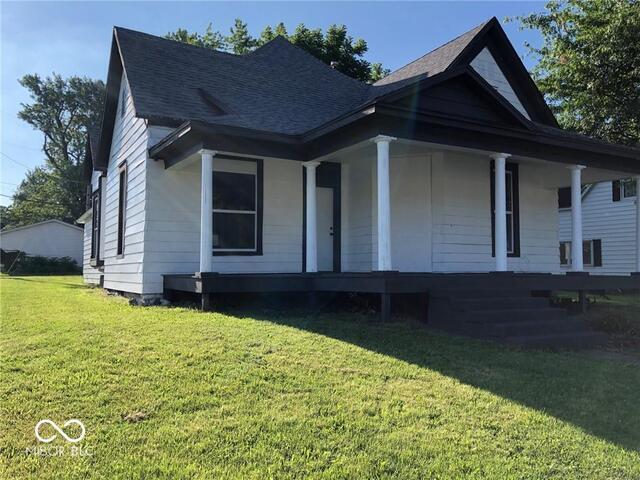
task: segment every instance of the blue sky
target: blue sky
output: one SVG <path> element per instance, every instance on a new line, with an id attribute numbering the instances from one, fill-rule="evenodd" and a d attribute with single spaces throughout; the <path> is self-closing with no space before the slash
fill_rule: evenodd
<path id="1" fill-rule="evenodd" d="M 308 26 L 325 28 L 332 23 L 345 24 L 353 36 L 364 38 L 369 44 L 368 60 L 382 63 L 392 71 L 493 16 L 503 21 L 505 17 L 525 14 L 544 9 L 544 2 L 476 2 L 313 2 L 218 2 L 4 2 L 0 4 L 1 28 L 1 82 L 2 122 L 0 128 L 0 205 L 7 205 L 11 200 L 4 195 L 11 195 L 29 167 L 43 163 L 41 134 L 16 117 L 21 103 L 29 102 L 28 96 L 17 80 L 26 73 L 37 73 L 45 76 L 55 72 L 67 76 L 76 75 L 105 79 L 106 75 L 112 27 L 116 25 L 161 35 L 180 27 L 203 32 L 210 21 L 216 29 L 226 32 L 237 16 L 247 22 L 252 33 L 258 35 L 265 25 L 283 21 L 291 32 L 301 21 Z M 524 45 L 527 41 L 535 45 L 541 41 L 537 32 L 519 30 L 516 22 L 503 24 L 505 31 L 529 68 L 535 60 L 528 56 Z"/>

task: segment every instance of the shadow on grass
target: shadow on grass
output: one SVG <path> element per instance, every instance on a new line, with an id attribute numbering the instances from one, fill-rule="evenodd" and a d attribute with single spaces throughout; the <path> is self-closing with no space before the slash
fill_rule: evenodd
<path id="1" fill-rule="evenodd" d="M 225 313 L 247 316 L 319 334 L 336 339 L 425 368 L 433 370 L 471 386 L 479 388 L 570 423 L 593 435 L 632 451 L 639 451 L 640 445 L 640 368 L 622 363 L 591 359 L 569 352 L 561 352 L 522 350 L 432 332 L 418 322 L 406 321 L 383 324 L 376 322 L 374 317 L 361 314 L 310 314 L 300 310 L 253 310 L 230 308 Z"/>
<path id="2" fill-rule="evenodd" d="M 82 283 L 72 283 L 56 281 L 52 281 L 46 278 L 46 275 L 21 276 L 17 276 L 3 275 L 2 278 L 6 280 L 13 280 L 22 282 L 26 282 L 46 284 L 50 284 L 55 283 L 55 285 L 59 285 L 67 288 L 82 289 L 86 289 L 91 288 L 86 285 Z M 78 276 L 77 274 L 61 275 L 56 274 L 50 276 L 58 278 L 66 276 L 72 277 L 74 276 Z"/>

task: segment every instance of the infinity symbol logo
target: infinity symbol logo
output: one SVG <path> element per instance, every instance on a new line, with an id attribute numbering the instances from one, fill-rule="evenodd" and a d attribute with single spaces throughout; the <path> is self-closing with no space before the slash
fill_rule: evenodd
<path id="1" fill-rule="evenodd" d="M 76 438 L 72 438 L 65 434 L 65 433 L 57 424 L 47 418 L 38 422 L 35 427 L 35 435 L 37 439 L 41 442 L 46 443 L 52 442 L 58 436 L 55 434 L 46 438 L 41 438 L 39 431 L 43 425 L 48 424 L 57 432 L 67 441 L 73 443 L 79 442 L 84 438 L 85 434 L 85 427 L 81 421 L 77 419 L 71 419 L 67 421 L 63 424 L 63 428 L 65 428 L 72 424 L 76 424 L 80 426 L 81 430 L 80 436 Z"/>

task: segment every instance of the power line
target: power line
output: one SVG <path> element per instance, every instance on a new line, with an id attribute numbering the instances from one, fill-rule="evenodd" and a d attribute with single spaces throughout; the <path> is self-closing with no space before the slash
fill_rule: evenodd
<path id="1" fill-rule="evenodd" d="M 3 152 L 0 152 L 0 154 L 4 156 L 8 159 L 21 166 L 28 169 L 31 169 L 32 167 L 25 165 L 27 164 L 22 163 Z"/>
<path id="2" fill-rule="evenodd" d="M 32 203 L 39 205 L 57 206 L 61 206 L 63 207 L 65 206 L 57 202 L 43 201 L 35 199 L 28 198 L 26 199 L 21 200 L 21 202 Z M 0 196 L 4 197 L 9 198 L 15 201 L 14 197 L 10 195 L 2 194 L 0 194 Z"/>

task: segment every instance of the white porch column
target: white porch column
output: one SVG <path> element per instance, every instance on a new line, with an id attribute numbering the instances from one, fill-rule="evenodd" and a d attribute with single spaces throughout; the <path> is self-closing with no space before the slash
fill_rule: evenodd
<path id="1" fill-rule="evenodd" d="M 507 271 L 507 237 L 506 214 L 506 173 L 505 173 L 506 159 L 512 155 L 504 153 L 498 153 L 491 156 L 494 160 L 494 235 L 496 271 Z"/>
<path id="2" fill-rule="evenodd" d="M 586 166 L 578 165 L 574 165 L 569 167 L 571 171 L 571 202 L 572 224 L 572 235 L 571 252 L 572 272 L 583 272 L 583 246 L 582 223 L 582 195 L 581 172 Z"/>
<path id="3" fill-rule="evenodd" d="M 213 179 L 212 175 L 213 169 L 213 157 L 217 152 L 210 150 L 201 150 L 201 210 L 200 249 L 200 272 L 213 272 Z"/>
<path id="4" fill-rule="evenodd" d="M 316 169 L 321 163 L 317 161 L 310 161 L 303 164 L 306 169 L 306 250 L 305 254 L 306 262 L 306 272 L 318 272 L 317 261 L 317 201 L 316 178 Z"/>
<path id="5" fill-rule="evenodd" d="M 380 135 L 372 139 L 377 145 L 377 243 L 378 241 L 377 249 L 378 261 L 377 270 L 382 271 L 389 271 L 392 269 L 391 255 L 391 243 L 390 239 L 391 235 L 390 226 L 390 190 L 389 167 L 389 143 L 397 138 L 383 135 Z"/>
<path id="6" fill-rule="evenodd" d="M 636 257 L 636 266 L 635 271 L 640 273 L 640 176 L 635 177 L 636 189 L 636 241 L 635 245 Z"/>

